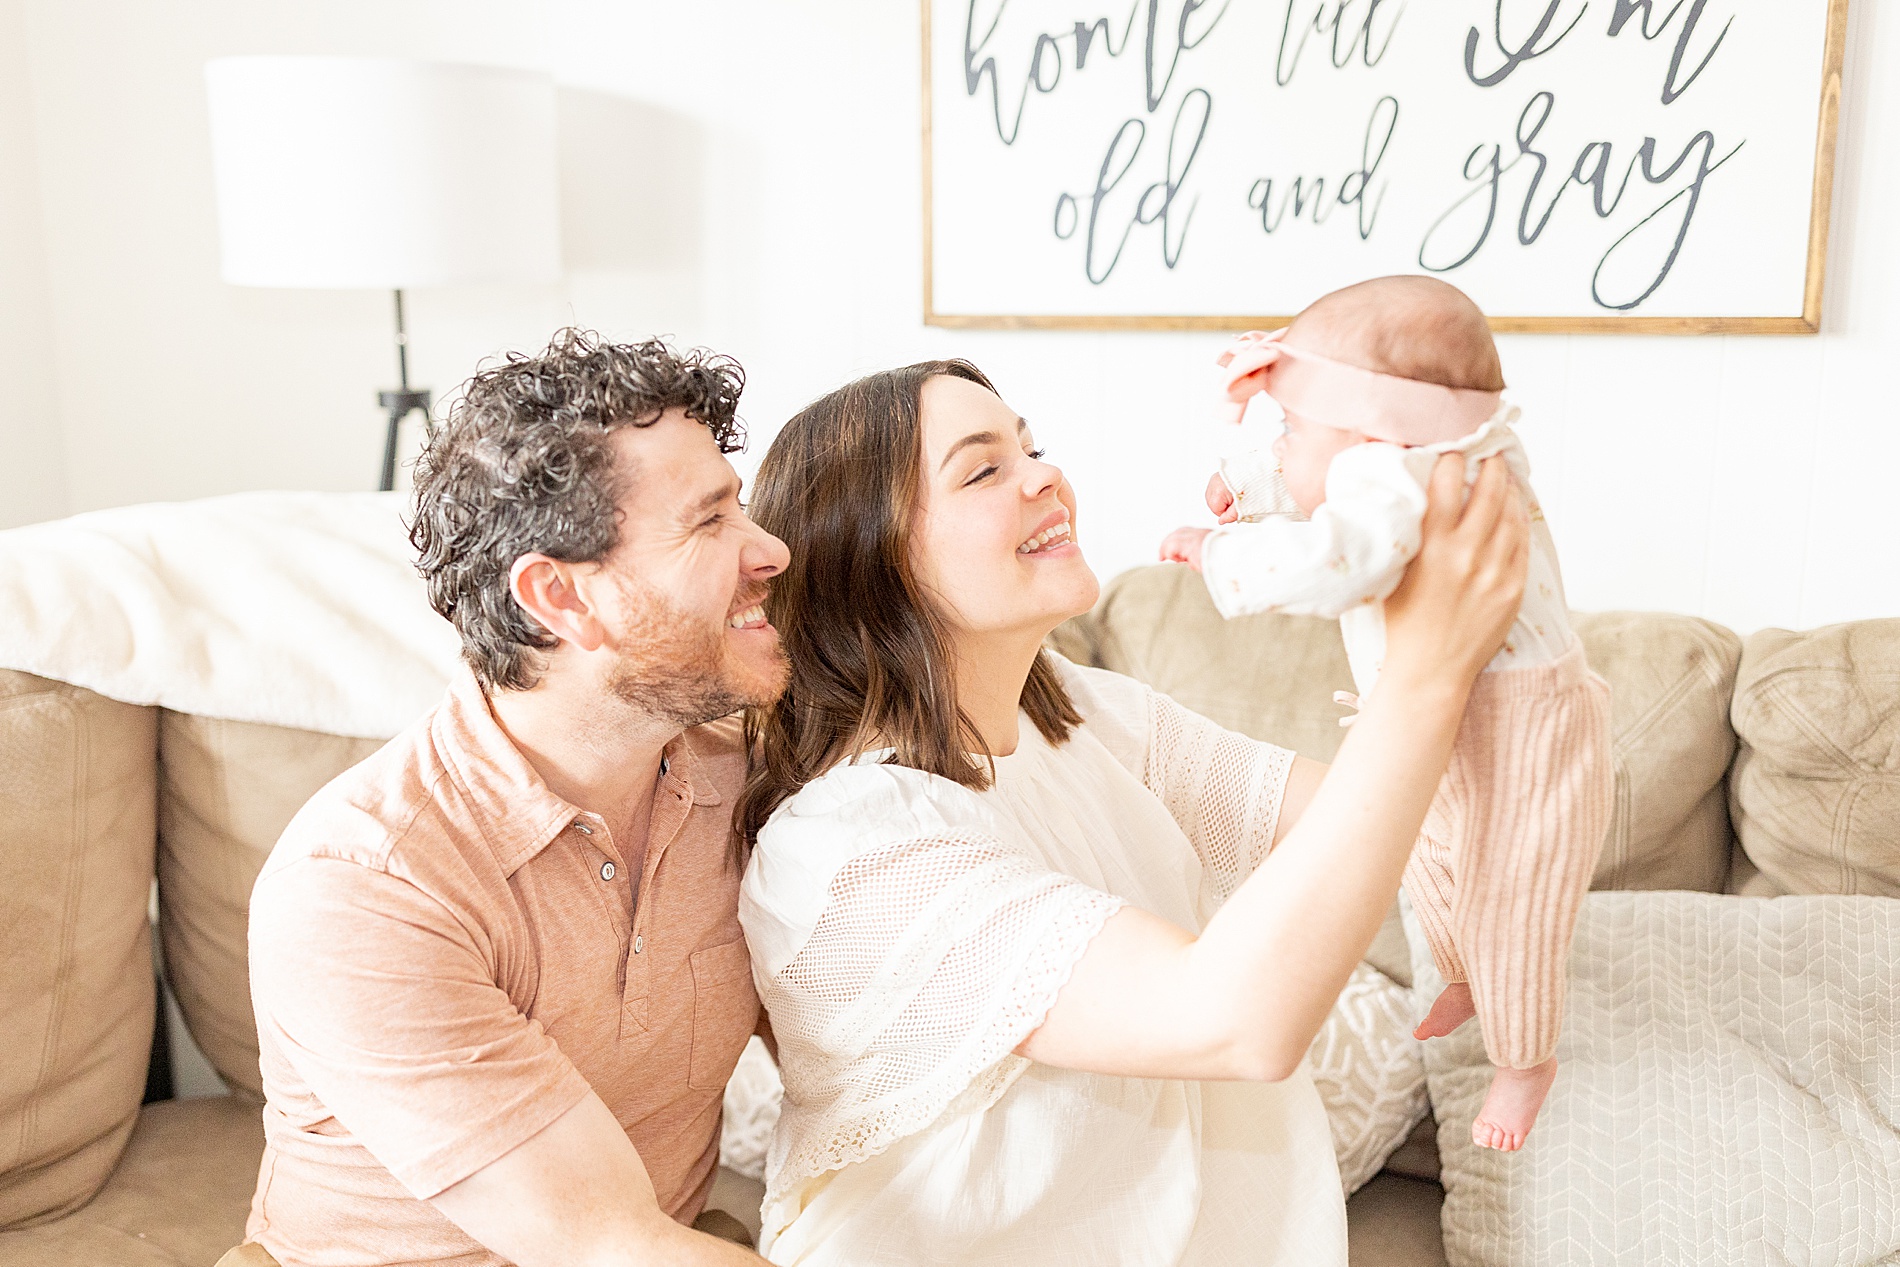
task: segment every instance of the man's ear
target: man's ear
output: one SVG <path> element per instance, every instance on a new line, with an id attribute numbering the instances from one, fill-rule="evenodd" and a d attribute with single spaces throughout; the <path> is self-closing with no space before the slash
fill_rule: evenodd
<path id="1" fill-rule="evenodd" d="M 580 569 L 592 567 L 554 559 L 541 553 L 528 553 L 516 559 L 510 570 L 510 591 L 516 603 L 555 637 L 584 651 L 595 651 L 606 641 L 606 630 L 579 574 Z"/>

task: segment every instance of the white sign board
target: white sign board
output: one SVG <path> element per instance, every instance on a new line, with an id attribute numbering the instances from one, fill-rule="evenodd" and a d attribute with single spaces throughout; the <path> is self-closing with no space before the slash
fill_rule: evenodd
<path id="1" fill-rule="evenodd" d="M 1817 329 L 1847 0 L 925 0 L 925 320 L 942 325 L 1231 327 L 1282 320 L 1324 292 L 1374 275 L 1427 272 L 1461 286 L 1505 329 L 1807 332 Z"/>

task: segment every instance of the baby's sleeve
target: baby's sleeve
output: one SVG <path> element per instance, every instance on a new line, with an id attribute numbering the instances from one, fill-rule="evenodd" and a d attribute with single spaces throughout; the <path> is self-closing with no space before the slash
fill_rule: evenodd
<path id="1" fill-rule="evenodd" d="M 1202 572 L 1216 606 L 1226 617 L 1273 612 L 1336 617 L 1355 606 L 1383 600 L 1396 586 L 1419 547 L 1425 489 L 1406 466 L 1402 447 L 1368 442 L 1335 456 L 1327 476 L 1325 501 L 1306 522 L 1282 515 L 1224 525 L 1211 533 L 1202 546 Z"/>
<path id="2" fill-rule="evenodd" d="M 1243 522 L 1252 522 L 1271 516 L 1289 515 L 1301 519 L 1305 518 L 1291 496 L 1278 460 L 1267 449 L 1250 449 L 1230 456 L 1222 462 L 1219 473 L 1234 498 L 1236 517 Z"/>

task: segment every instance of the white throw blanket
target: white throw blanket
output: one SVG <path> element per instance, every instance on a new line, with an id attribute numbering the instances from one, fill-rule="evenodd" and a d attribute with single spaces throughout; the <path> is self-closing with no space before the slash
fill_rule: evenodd
<path id="1" fill-rule="evenodd" d="M 396 734 L 438 701 L 457 657 L 458 636 L 428 605 L 403 524 L 401 495 L 273 492 L 107 510 L 0 532 L 0 666 L 79 685 L 116 700 L 220 718 L 376 738 Z"/>

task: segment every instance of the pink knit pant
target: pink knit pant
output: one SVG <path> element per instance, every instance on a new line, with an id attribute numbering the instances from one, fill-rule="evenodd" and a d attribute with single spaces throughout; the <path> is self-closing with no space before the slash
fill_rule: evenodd
<path id="1" fill-rule="evenodd" d="M 1541 1063 L 1553 1055 L 1565 1012 L 1568 952 L 1580 904 L 1591 883 L 1614 805 L 1608 684 L 1589 671 L 1580 644 L 1550 664 L 1482 673 L 1472 691 L 1448 768 L 1403 878 L 1440 973 L 1448 983 L 1469 982 L 1490 1062 L 1521 1070 Z"/>

